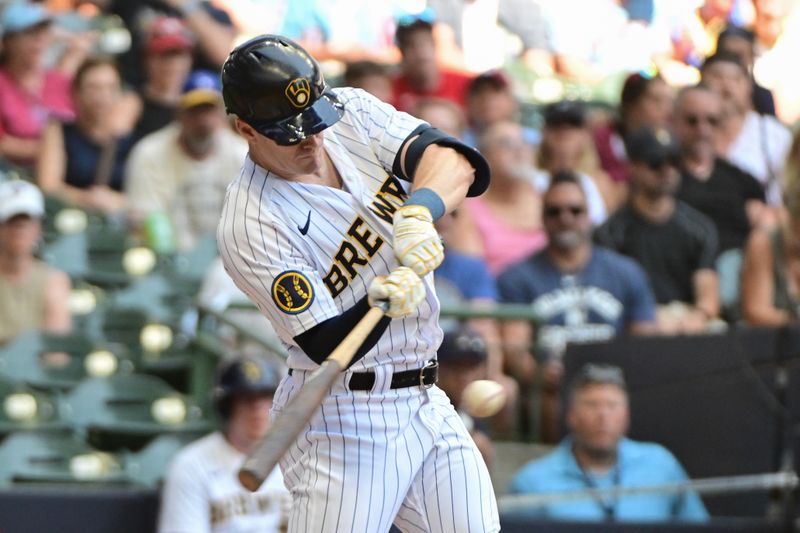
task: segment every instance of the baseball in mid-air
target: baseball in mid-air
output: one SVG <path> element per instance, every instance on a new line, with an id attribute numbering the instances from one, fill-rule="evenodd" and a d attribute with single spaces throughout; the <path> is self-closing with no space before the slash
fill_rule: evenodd
<path id="1" fill-rule="evenodd" d="M 495 381 L 489 380 L 476 380 L 467 385 L 462 393 L 461 402 L 461 407 L 471 416 L 478 418 L 483 418 L 491 416 L 495 414 L 504 406 L 506 399 L 506 393 L 502 385 Z"/>

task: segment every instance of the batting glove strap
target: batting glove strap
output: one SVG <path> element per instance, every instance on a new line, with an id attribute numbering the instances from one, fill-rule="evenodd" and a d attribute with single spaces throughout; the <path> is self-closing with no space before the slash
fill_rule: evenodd
<path id="1" fill-rule="evenodd" d="M 414 312 L 425 296 L 425 288 L 420 277 L 410 268 L 401 266 L 395 269 L 386 277 L 379 276 L 373 280 L 368 289 L 369 304 L 374 306 L 379 301 L 388 301 L 389 305 L 386 315 L 395 318 L 406 316 Z"/>
<path id="2" fill-rule="evenodd" d="M 444 249 L 440 238 L 433 224 L 433 219 L 428 208 L 420 205 L 407 205 L 399 208 L 395 213 L 393 221 L 393 241 L 395 254 L 401 264 L 412 269 L 417 275 L 421 277 L 436 269 L 444 258 Z"/>

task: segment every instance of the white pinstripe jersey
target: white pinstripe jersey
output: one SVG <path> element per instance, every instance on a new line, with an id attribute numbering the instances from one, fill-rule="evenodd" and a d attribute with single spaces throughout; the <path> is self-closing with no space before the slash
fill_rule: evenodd
<path id="1" fill-rule="evenodd" d="M 359 89 L 344 88 L 335 90 L 345 107 L 344 118 L 323 132 L 324 147 L 342 178 L 342 189 L 285 180 L 255 164 L 248 156 L 238 177 L 229 185 L 218 230 L 218 248 L 228 274 L 270 320 L 289 353 L 288 365 L 292 368 L 313 369 L 317 366 L 296 344 L 293 337 L 350 308 L 366 295 L 367 288 L 375 276 L 387 274 L 398 265 L 392 247 L 392 214 L 405 200 L 410 184 L 393 176 L 391 170 L 397 152 L 408 135 L 423 122 L 393 108 Z M 439 303 L 433 288 L 433 274 L 424 278 L 427 295 L 414 314 L 393 320 L 378 342 L 352 369 L 360 370 L 389 363 L 399 370 L 419 367 L 434 356 L 443 336 L 438 325 Z"/>

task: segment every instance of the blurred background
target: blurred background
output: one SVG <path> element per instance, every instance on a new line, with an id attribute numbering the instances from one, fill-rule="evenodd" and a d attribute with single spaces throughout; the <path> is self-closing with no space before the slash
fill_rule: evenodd
<path id="1" fill-rule="evenodd" d="M 793 531 L 799 520 L 795 503 L 800 443 L 800 97 L 800 0 L 748 0 L 0 0 L 0 531 L 156 531 L 163 488 L 181 450 L 208 433 L 229 436 L 232 417 L 219 409 L 220 367 L 249 358 L 283 376 L 285 349 L 269 324 L 227 276 L 219 259 L 214 235 L 227 184 L 237 173 L 248 147 L 232 128 L 221 99 L 218 71 L 234 46 L 264 32 L 294 38 L 320 61 L 330 86 L 356 86 L 481 150 L 492 167 L 491 188 L 436 223 L 448 255 L 436 275 L 446 341 L 440 350 L 442 386 L 458 409 L 465 384 L 483 378 L 501 383 L 507 401 L 497 415 L 480 418 L 460 409 L 492 473 L 505 531 Z M 596 479 L 571 458 L 572 473 L 547 470 L 564 450 L 598 447 L 603 439 L 617 462 Z M 211 500 L 205 511 L 212 531 L 236 530 L 234 504 Z M 623 384 L 600 377 L 574 388 L 589 363 L 620 370 Z M 624 393 L 618 411 L 584 406 L 591 388 L 611 390 L 594 405 L 613 405 L 614 391 Z M 658 487 L 656 493 L 594 494 L 591 489 Z M 576 500 L 535 500 L 564 490 L 581 492 Z M 626 454 L 641 444 L 650 456 L 638 466 Z"/>

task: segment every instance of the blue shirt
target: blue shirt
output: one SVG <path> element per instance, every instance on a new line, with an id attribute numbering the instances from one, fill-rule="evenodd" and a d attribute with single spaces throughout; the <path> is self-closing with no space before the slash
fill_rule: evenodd
<path id="1" fill-rule="evenodd" d="M 627 327 L 633 323 L 655 321 L 655 300 L 644 271 L 635 261 L 603 247 L 594 246 L 590 260 L 581 271 L 563 272 L 555 268 L 545 250 L 511 267 L 499 276 L 498 285 L 501 301 L 531 305 L 539 318 L 536 336 L 538 352 L 543 358 L 561 356 L 567 342 L 577 343 L 603 341 L 625 332 Z"/>
<path id="2" fill-rule="evenodd" d="M 524 466 L 513 478 L 509 491 L 516 494 L 545 493 L 576 491 L 594 487 L 603 488 L 610 487 L 617 483 L 621 487 L 632 487 L 684 482 L 689 479 L 676 458 L 662 446 L 654 443 L 639 442 L 624 438 L 618 444 L 618 463 L 612 470 L 603 475 L 584 474 L 572 454 L 572 439 L 568 437 L 547 455 Z M 702 502 L 694 491 L 682 493 L 645 494 L 624 496 L 615 501 L 606 497 L 605 504 L 613 513 L 614 521 L 706 521 L 709 516 Z M 566 520 L 602 521 L 606 519 L 606 512 L 600 502 L 592 498 L 586 498 L 532 508 L 525 513 L 537 517 Z"/>
<path id="3" fill-rule="evenodd" d="M 462 298 L 466 300 L 484 299 L 497 300 L 497 290 L 495 282 L 483 259 L 467 255 L 447 248 L 444 259 L 440 265 L 435 271 L 435 276 L 443 278 L 447 280 L 458 289 Z"/>

